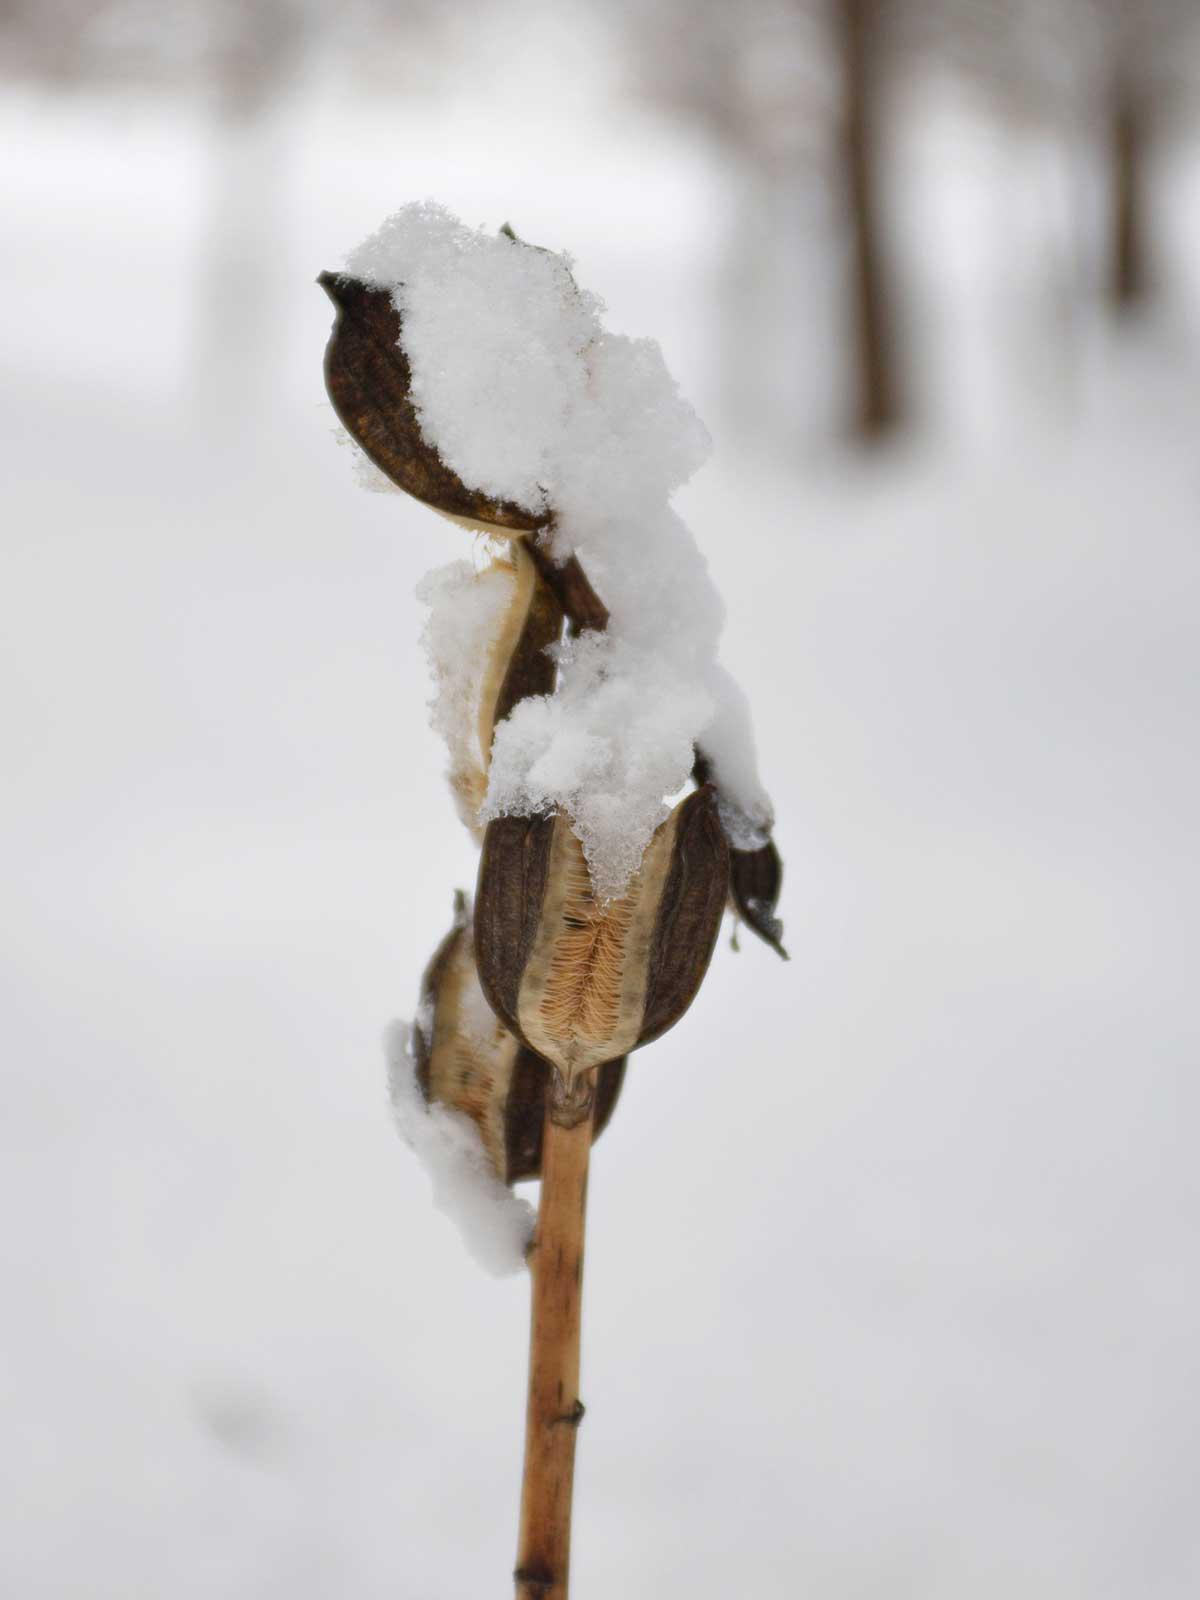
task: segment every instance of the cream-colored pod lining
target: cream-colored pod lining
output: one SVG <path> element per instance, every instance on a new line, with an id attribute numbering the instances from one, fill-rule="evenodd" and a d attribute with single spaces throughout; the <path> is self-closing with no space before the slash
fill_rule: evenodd
<path id="1" fill-rule="evenodd" d="M 645 1010 L 650 950 L 666 877 L 671 865 L 678 823 L 678 808 L 655 833 L 626 895 L 603 906 L 595 900 L 583 850 L 565 814 L 555 820 L 539 927 L 518 993 L 517 1014 L 521 1032 L 533 1048 L 560 1069 L 568 1082 L 593 1067 L 628 1053 L 637 1043 Z"/>
<path id="2" fill-rule="evenodd" d="M 495 712 L 510 664 L 522 638 L 536 591 L 537 577 L 536 570 L 522 540 L 514 539 L 510 545 L 514 574 L 513 591 L 490 649 L 480 688 L 477 729 L 482 769 L 485 779 L 489 769 L 495 728 Z"/>
<path id="3" fill-rule="evenodd" d="M 461 933 L 440 975 L 434 1006 L 433 1034 L 428 1067 L 429 1099 L 466 1114 L 475 1122 L 491 1164 L 501 1183 L 506 1181 L 507 1156 L 505 1111 L 520 1043 L 491 1012 L 481 990 L 475 967 L 470 926 Z"/>
<path id="4" fill-rule="evenodd" d="M 493 523 L 441 510 L 436 507 L 431 507 L 437 514 L 469 531 L 490 537 L 514 541 L 522 540 L 528 530 L 506 528 Z"/>

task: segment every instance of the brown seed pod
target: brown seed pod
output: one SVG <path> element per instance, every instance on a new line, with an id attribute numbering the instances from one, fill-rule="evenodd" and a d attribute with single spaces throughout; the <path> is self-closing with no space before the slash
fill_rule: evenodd
<path id="1" fill-rule="evenodd" d="M 436 1102 L 469 1115 L 475 1124 L 494 1171 L 506 1185 L 540 1175 L 546 1094 L 551 1076 L 547 1063 L 514 1036 L 491 1011 L 481 989 L 475 967 L 471 920 L 464 895 L 455 895 L 455 923 L 430 962 L 423 979 L 420 1010 L 411 1037 L 417 1080 L 427 1102 Z M 625 1068 L 624 1058 L 608 1063 L 598 1076 L 596 1103 L 595 1137 L 607 1126 L 619 1095 Z"/>
<path id="2" fill-rule="evenodd" d="M 450 469 L 424 437 L 411 396 L 411 366 L 402 344 L 402 319 L 388 291 L 343 274 L 324 272 L 317 279 L 338 310 L 325 355 L 325 380 L 330 399 L 341 422 L 369 458 L 396 486 L 469 530 L 508 537 L 542 530 L 553 520 L 544 513 L 537 514 L 510 501 L 497 500 L 469 487 Z M 560 597 L 575 630 L 587 627 L 604 628 L 608 615 L 574 556 L 558 566 L 531 540 L 528 545 L 543 577 Z"/>
<path id="3" fill-rule="evenodd" d="M 489 824 L 481 858 L 475 918 L 475 952 L 481 986 L 494 1012 L 527 1044 L 556 1067 L 568 1086 L 582 1075 L 658 1037 L 684 1014 L 700 986 L 717 936 L 728 889 L 728 852 L 711 788 L 703 788 L 680 803 L 656 832 L 624 897 L 604 905 L 595 900 L 586 861 L 566 815 L 498 818 Z"/>
<path id="4" fill-rule="evenodd" d="M 401 342 L 402 322 L 388 289 L 373 287 L 348 275 L 323 272 L 317 279 L 339 311 L 324 356 L 327 391 L 343 425 L 376 466 L 400 488 L 442 513 L 495 533 L 532 531 L 547 520 L 512 502 L 494 499 L 468 487 L 424 438 L 411 397 L 411 368 Z"/>

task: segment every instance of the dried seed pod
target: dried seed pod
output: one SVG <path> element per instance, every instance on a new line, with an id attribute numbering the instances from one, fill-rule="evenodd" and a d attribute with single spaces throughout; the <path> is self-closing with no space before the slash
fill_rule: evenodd
<path id="1" fill-rule="evenodd" d="M 750 928 L 783 958 L 788 959 L 787 952 L 782 943 L 783 923 L 775 913 L 782 882 L 782 861 L 773 840 L 768 839 L 765 845 L 754 851 L 730 849 L 730 899 L 736 911 Z"/>
<path id="2" fill-rule="evenodd" d="M 466 645 L 456 614 L 465 592 L 459 569 L 448 569 L 446 587 L 425 594 L 432 611 L 423 639 L 438 690 L 433 707 L 433 724 L 444 735 L 450 754 L 448 776 L 461 819 L 479 841 L 484 830 L 478 816 L 485 797 L 495 728 L 523 697 L 553 693 L 557 667 L 546 649 L 561 637 L 563 614 L 553 593 L 543 582 L 522 538 L 482 571 L 466 576 L 466 590 L 491 584 L 492 592 L 483 596 L 483 625 Z M 443 624 L 443 605 L 451 625 Z"/>
<path id="3" fill-rule="evenodd" d="M 525 539 L 513 540 L 511 550 L 515 573 L 513 595 L 491 647 L 480 694 L 478 738 L 488 763 L 496 725 L 507 717 L 521 699 L 553 693 L 557 668 L 547 648 L 561 637 L 564 613 L 554 593 L 540 577 L 538 565 L 531 557 Z"/>
<path id="4" fill-rule="evenodd" d="M 512 502 L 491 498 L 467 486 L 424 438 L 411 397 L 411 367 L 401 342 L 403 324 L 388 289 L 376 288 L 347 275 L 324 272 L 317 279 L 339 311 L 324 356 L 326 385 L 335 410 L 349 433 L 379 469 L 401 489 L 443 513 L 489 533 L 518 533 L 537 529 L 546 519 Z"/>
<path id="5" fill-rule="evenodd" d="M 582 848 L 566 815 L 498 818 L 488 825 L 481 861 L 475 921 L 475 948 L 480 982 L 491 1008 L 527 1044 L 556 1067 L 567 1083 L 659 1036 L 685 1013 L 700 986 L 717 936 L 728 889 L 728 852 L 711 788 L 703 788 L 680 803 L 652 837 L 638 872 L 623 897 L 603 905 L 596 900 Z"/>
<path id="6" fill-rule="evenodd" d="M 785 960 L 789 958 L 782 942 L 783 924 L 775 913 L 782 886 L 783 867 L 781 857 L 772 839 L 768 836 L 762 845 L 754 849 L 742 849 L 730 841 L 730 904 L 738 916 Z M 712 764 L 704 751 L 698 748 L 695 753 L 693 776 L 697 784 L 702 786 L 712 782 Z"/>
<path id="7" fill-rule="evenodd" d="M 425 1099 L 468 1114 L 476 1125 L 493 1170 L 506 1185 L 540 1175 L 545 1103 L 550 1077 L 550 1067 L 506 1028 L 489 1008 L 476 974 L 470 913 L 464 895 L 455 896 L 455 924 L 434 955 L 423 978 L 420 1011 L 411 1036 L 417 1079 Z M 598 1076 L 596 1103 L 595 1137 L 607 1126 L 619 1095 L 626 1063 L 621 1059 L 608 1063 Z"/>

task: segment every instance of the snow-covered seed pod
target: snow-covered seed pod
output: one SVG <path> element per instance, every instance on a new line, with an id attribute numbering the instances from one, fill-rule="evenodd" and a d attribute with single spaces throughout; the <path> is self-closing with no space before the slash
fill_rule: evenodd
<path id="1" fill-rule="evenodd" d="M 480 986 L 475 964 L 470 911 L 464 896 L 456 895 L 454 925 L 432 958 L 423 978 L 420 1011 L 411 1038 L 417 1081 L 426 1100 L 466 1114 L 475 1124 L 495 1176 L 508 1185 L 540 1175 L 545 1101 L 550 1074 L 548 1064 L 512 1034 L 491 1010 Z M 625 1061 L 621 1059 L 606 1064 L 597 1082 L 595 1136 L 601 1132 L 612 1115 L 624 1075 Z"/>
<path id="2" fill-rule="evenodd" d="M 475 912 L 475 951 L 480 983 L 490 1007 L 526 1044 L 556 1067 L 568 1087 L 587 1073 L 658 1037 L 682 1017 L 702 983 L 718 933 L 728 890 L 728 850 L 711 788 L 705 787 L 682 801 L 658 828 L 625 895 L 605 904 L 596 899 L 583 850 L 566 815 L 501 817 L 488 824 L 481 861 Z"/>
<path id="3" fill-rule="evenodd" d="M 411 368 L 401 339 L 402 322 L 388 290 L 371 286 L 347 274 L 323 272 L 318 279 L 338 311 L 325 354 L 325 380 L 333 406 L 346 430 L 373 462 L 396 486 L 442 513 L 493 534 L 531 532 L 546 520 L 510 501 L 493 498 L 469 487 L 444 461 L 424 435 L 411 395 Z"/>
<path id="4" fill-rule="evenodd" d="M 470 485 L 448 465 L 424 433 L 412 396 L 412 369 L 403 341 L 404 323 L 390 290 L 345 273 L 323 272 L 317 279 L 339 312 L 326 349 L 324 377 L 333 406 L 348 433 L 380 471 L 398 487 L 469 530 L 520 542 L 563 608 L 570 632 L 605 629 L 609 612 L 575 556 L 557 563 L 540 542 L 554 526 L 554 514 L 488 495 Z M 782 861 L 771 838 L 750 851 L 731 840 L 731 901 L 749 928 L 786 958 L 777 907 L 782 881 Z M 477 768 L 464 795 L 453 778 L 465 820 L 479 786 Z M 709 781 L 709 761 L 702 751 L 697 752 L 702 782 Z M 502 230 L 509 239 L 542 255 L 547 253 L 516 239 L 511 230 Z"/>

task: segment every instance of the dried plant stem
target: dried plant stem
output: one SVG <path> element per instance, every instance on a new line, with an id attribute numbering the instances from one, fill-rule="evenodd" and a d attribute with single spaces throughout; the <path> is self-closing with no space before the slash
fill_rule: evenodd
<path id="1" fill-rule="evenodd" d="M 578 1395 L 584 1241 L 588 1167 L 595 1107 L 594 1074 L 588 1074 L 569 1089 L 553 1068 L 545 1113 L 541 1190 L 537 1226 L 530 1254 L 532 1297 L 528 1406 L 518 1554 L 515 1582 L 516 1600 L 567 1600 L 574 1462 L 577 1433 L 584 1409 Z"/>

